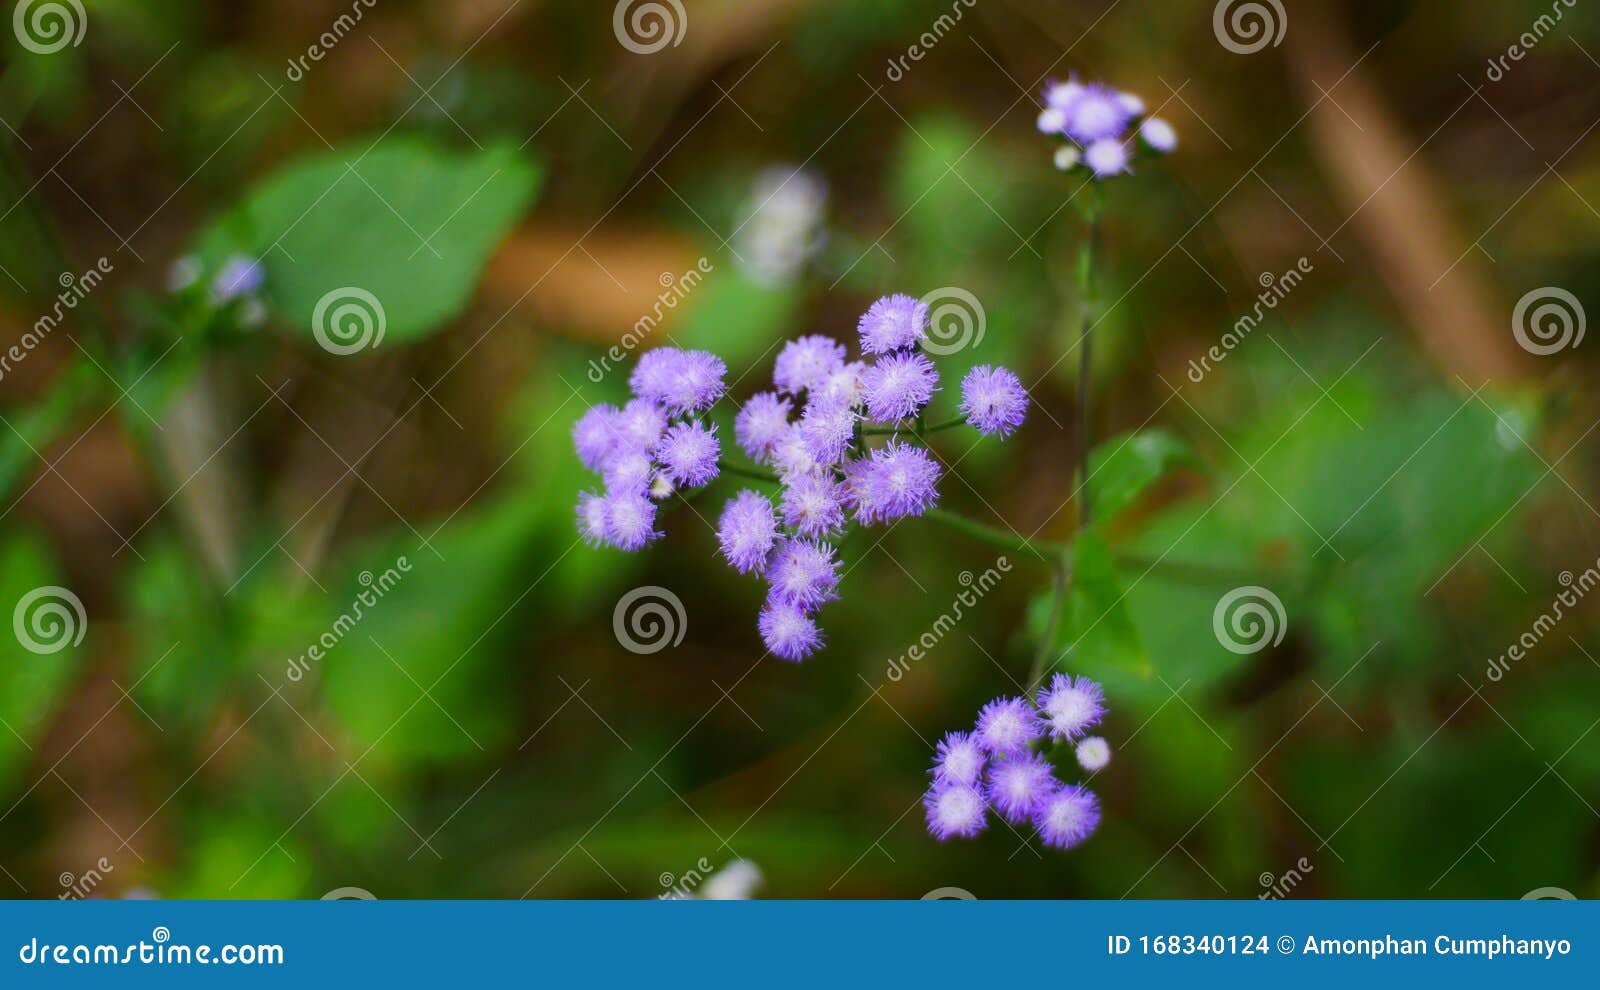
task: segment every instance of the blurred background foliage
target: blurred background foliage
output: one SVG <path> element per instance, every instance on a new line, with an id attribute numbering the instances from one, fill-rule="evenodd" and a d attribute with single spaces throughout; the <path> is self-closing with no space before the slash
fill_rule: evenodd
<path id="1" fill-rule="evenodd" d="M 43 657 L 0 638 L 0 891 L 43 898 L 105 857 L 104 896 L 311 897 L 352 885 L 385 897 L 658 896 L 702 860 L 759 862 L 769 897 L 911 896 L 952 885 L 985 897 L 1254 896 L 1297 867 L 1296 897 L 1514 897 L 1546 885 L 1600 894 L 1600 639 L 1587 602 L 1497 682 L 1485 671 L 1598 555 L 1590 349 L 1534 359 L 1509 334 L 1513 301 L 1537 286 L 1564 286 L 1596 313 L 1600 19 L 1580 5 L 1497 79 L 1485 73 L 1550 4 L 1295 4 L 1282 44 L 1245 56 L 1214 44 L 1211 3 L 978 1 L 918 59 L 889 67 L 955 6 L 941 0 L 688 0 L 683 43 L 646 56 L 617 44 L 608 3 L 381 0 L 320 59 L 293 66 L 352 4 L 88 0 L 84 43 L 42 56 L 4 39 L 0 342 L 21 341 L 72 275 L 104 258 L 112 274 L 0 380 L 0 604 L 47 584 L 73 588 L 90 620 L 83 643 Z M 941 364 L 948 384 L 975 362 L 1007 362 L 1037 384 L 1031 424 L 1009 445 L 944 442 L 946 502 L 973 517 L 1056 540 L 1071 537 L 1080 189 L 1054 170 L 1033 122 L 1040 82 L 1072 71 L 1135 91 L 1180 130 L 1180 152 L 1110 185 L 1092 393 L 1099 454 L 1122 504 L 1078 548 L 1079 581 L 1056 644 L 1110 689 L 1113 766 L 1097 779 L 1108 817 L 1090 845 L 1063 856 L 997 828 L 978 841 L 941 847 L 924 834 L 919 803 L 932 742 L 1024 675 L 1042 621 L 1048 570 L 1025 557 L 953 634 L 896 678 L 889 670 L 995 553 L 910 523 L 851 542 L 844 599 L 826 612 L 830 648 L 800 668 L 758 658 L 757 588 L 716 561 L 706 504 L 669 519 L 667 543 L 634 557 L 577 546 L 571 506 L 588 479 L 569 448 L 569 423 L 623 384 L 595 366 L 697 264 L 711 273 L 668 308 L 656 337 L 724 354 L 741 398 L 760 388 L 780 340 L 807 331 L 844 337 L 877 294 L 960 286 L 982 300 L 984 340 Z M 775 272 L 751 266 L 753 204 L 802 164 L 817 225 L 798 261 Z M 350 357 L 317 348 L 310 314 L 329 285 L 364 285 L 387 303 L 384 345 Z M 1289 616 L 1284 641 L 1252 656 L 1227 651 L 1211 631 L 1217 599 L 1241 584 L 1273 588 Z M 682 644 L 644 657 L 618 646 L 611 610 L 630 587 L 670 587 L 689 616 Z M 1192 381 L 1189 366 L 1255 305 L 1264 280 L 1304 261 L 1310 272 L 1214 370 Z M 266 320 L 206 298 L 204 283 L 236 252 L 264 259 Z M 403 577 L 321 659 L 300 662 L 366 589 L 404 561 Z M 199 259 L 202 288 L 168 288 L 182 258 Z"/>

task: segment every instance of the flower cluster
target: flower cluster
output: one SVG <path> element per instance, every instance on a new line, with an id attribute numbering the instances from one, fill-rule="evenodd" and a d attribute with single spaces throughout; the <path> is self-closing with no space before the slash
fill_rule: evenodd
<path id="1" fill-rule="evenodd" d="M 1131 126 L 1142 117 L 1135 134 L 1145 147 L 1158 153 L 1169 153 L 1177 147 L 1177 136 L 1171 125 L 1160 118 L 1145 115 L 1145 105 L 1139 97 L 1099 82 L 1081 83 L 1074 77 L 1065 82 L 1051 82 L 1043 93 L 1044 107 L 1038 117 L 1037 126 L 1042 133 L 1060 135 L 1069 141 L 1056 151 L 1054 160 L 1057 168 L 1066 171 L 1082 164 L 1095 179 L 1102 179 L 1131 171 L 1133 136 L 1129 132 Z"/>
<path id="2" fill-rule="evenodd" d="M 605 403 L 591 408 L 574 426 L 573 439 L 580 461 L 603 478 L 604 492 L 581 492 L 577 507 L 579 532 L 593 545 L 604 544 L 636 552 L 662 535 L 655 527 L 658 502 L 680 489 L 703 486 L 718 477 L 720 448 L 715 426 L 707 424 L 702 416 L 725 394 L 725 363 L 710 353 L 661 347 L 643 354 L 629 380 L 634 397 L 620 408 Z"/>
<path id="3" fill-rule="evenodd" d="M 823 636 L 814 618 L 820 606 L 838 597 L 839 562 L 832 542 L 853 521 L 867 526 L 921 515 L 938 502 L 939 465 L 919 441 L 925 438 L 924 412 L 941 383 L 933 362 L 920 349 L 930 321 L 927 305 L 907 295 L 891 295 L 876 301 L 858 323 L 862 360 L 849 361 L 846 346 L 822 335 L 805 336 L 787 343 L 775 361 L 772 390 L 755 395 L 743 406 L 734 423 L 737 443 L 754 462 L 774 468 L 781 489 L 776 501 L 753 490 L 743 490 L 726 504 L 717 530 L 723 556 L 737 571 L 765 576 L 770 592 L 756 624 L 768 649 L 783 660 L 801 661 L 820 648 Z M 963 380 L 962 418 L 933 428 L 969 424 L 985 434 L 1010 435 L 1024 420 L 1029 399 L 1016 375 L 1003 369 L 980 365 Z"/>
<path id="4" fill-rule="evenodd" d="M 1086 735 L 1106 714 L 1103 689 L 1097 682 L 1057 673 L 1032 703 L 1021 697 L 999 697 L 982 708 L 972 732 L 951 732 L 937 745 L 931 783 L 924 799 L 928 830 L 939 840 L 975 837 L 987 827 L 990 810 L 1012 826 L 1033 825 L 1045 845 L 1066 850 L 1082 843 L 1096 830 L 1101 814 L 1098 798 L 1082 784 L 1061 784 L 1043 750 L 1057 744 L 1072 747 L 1080 767 L 1093 774 L 1110 762 L 1110 746 L 1102 737 Z"/>

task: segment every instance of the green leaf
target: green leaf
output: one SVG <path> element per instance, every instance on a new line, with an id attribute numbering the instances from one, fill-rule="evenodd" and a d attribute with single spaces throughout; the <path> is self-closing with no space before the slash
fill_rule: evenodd
<path id="1" fill-rule="evenodd" d="M 1131 679 L 1144 680 L 1152 673 L 1149 655 L 1129 609 L 1127 589 L 1104 539 L 1091 529 L 1077 536 L 1073 552 L 1073 571 L 1065 608 L 1049 644 L 1059 669 L 1115 682 Z M 1036 596 L 1029 608 L 1029 624 L 1035 638 L 1043 636 L 1054 601 L 1054 591 L 1045 591 Z"/>
<path id="2" fill-rule="evenodd" d="M 1198 466 L 1200 462 L 1187 441 L 1167 430 L 1158 428 L 1121 434 L 1095 448 L 1090 454 L 1090 502 L 1096 524 L 1103 524 L 1139 498 L 1154 484 L 1176 468 L 1187 466 Z"/>
<path id="3" fill-rule="evenodd" d="M 82 647 L 73 642 L 72 630 L 81 630 L 81 618 L 69 615 L 73 604 L 58 583 L 59 579 L 48 550 L 39 540 L 28 536 L 13 536 L 0 544 L 0 606 L 38 636 L 36 642 L 45 652 L 30 650 L 9 630 L 0 639 L 0 785 L 7 786 L 32 757 L 54 714 L 75 681 L 82 661 Z M 15 615 L 25 596 L 34 595 L 32 606 Z M 51 614 L 50 609 L 62 604 L 67 611 Z M 27 623 L 30 615 L 38 624 Z M 48 652 L 59 643 L 60 650 Z M 54 589 L 41 594 L 39 589 Z"/>
<path id="4" fill-rule="evenodd" d="M 240 253 L 262 258 L 267 270 L 266 295 L 277 315 L 308 335 L 320 302 L 339 290 L 358 289 L 375 299 L 383 314 L 384 339 L 399 343 L 420 338 L 459 314 L 468 302 L 491 252 L 531 203 L 543 170 L 512 145 L 495 145 L 478 152 L 456 153 L 415 138 L 395 137 L 370 145 L 353 145 L 299 159 L 263 181 L 203 233 L 197 249 L 208 271 L 215 271 L 227 254 Z"/>

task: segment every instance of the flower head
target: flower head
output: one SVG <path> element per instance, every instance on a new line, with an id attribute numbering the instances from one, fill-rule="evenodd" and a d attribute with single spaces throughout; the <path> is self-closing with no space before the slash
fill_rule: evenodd
<path id="1" fill-rule="evenodd" d="M 727 502 L 719 521 L 718 538 L 723 556 L 740 574 L 761 570 L 776 540 L 777 526 L 773 507 L 767 498 L 751 490 L 744 490 Z"/>
<path id="2" fill-rule="evenodd" d="M 1106 711 L 1103 688 L 1098 683 L 1081 676 L 1075 679 L 1069 675 L 1057 673 L 1048 686 L 1039 691 L 1038 706 L 1052 737 L 1070 740 L 1079 738 L 1100 722 Z"/>
<path id="3" fill-rule="evenodd" d="M 227 258 L 211 283 L 211 294 L 218 303 L 225 303 L 241 297 L 253 295 L 261 290 L 265 282 L 265 268 L 259 260 L 245 255 L 234 255 Z"/>
<path id="4" fill-rule="evenodd" d="M 1068 785 L 1060 788 L 1041 802 L 1031 819 L 1043 842 L 1048 846 L 1061 849 L 1069 849 L 1082 843 L 1092 834 L 1099 822 L 1101 814 L 1098 798 L 1091 792 L 1079 785 Z"/>
<path id="5" fill-rule="evenodd" d="M 1121 138 L 1134 114 L 1122 100 L 1117 90 L 1102 83 L 1089 83 L 1084 86 L 1064 109 L 1066 118 L 1063 130 L 1067 137 L 1087 146 L 1098 140 Z"/>
<path id="6" fill-rule="evenodd" d="M 613 492 L 605 495 L 605 538 L 611 545 L 626 551 L 636 551 L 663 535 L 654 529 L 657 505 L 644 495 L 632 492 Z"/>
<path id="7" fill-rule="evenodd" d="M 935 764 L 932 771 L 936 783 L 950 783 L 974 786 L 979 784 L 988 759 L 983 749 L 968 732 L 950 732 L 937 745 Z"/>
<path id="8" fill-rule="evenodd" d="M 843 458 L 854 440 L 856 426 L 860 419 L 859 415 L 847 402 L 814 395 L 805 407 L 800 423 L 800 435 L 806 444 L 814 460 L 822 464 L 835 464 Z"/>
<path id="9" fill-rule="evenodd" d="M 1114 138 L 1104 138 L 1091 143 L 1085 150 L 1083 160 L 1097 178 L 1104 178 L 1131 171 L 1129 166 L 1130 158 L 1128 148 L 1121 140 Z"/>
<path id="10" fill-rule="evenodd" d="M 848 472 L 849 496 L 859 521 L 870 524 L 922 513 L 937 502 L 936 484 L 940 474 L 939 468 L 927 451 L 892 439 L 886 446 L 873 450 L 869 457 L 851 463 Z"/>
<path id="11" fill-rule="evenodd" d="M 963 379 L 961 409 L 970 423 L 981 433 L 1008 436 L 1022 424 L 1026 415 L 1028 396 L 1016 375 L 1007 369 L 981 365 L 972 369 Z"/>
<path id="12" fill-rule="evenodd" d="M 574 425 L 572 433 L 575 448 L 581 462 L 590 470 L 601 471 L 609 461 L 622 437 L 619 419 L 622 412 L 610 404 L 599 404 L 589 409 Z"/>
<path id="13" fill-rule="evenodd" d="M 658 403 L 670 410 L 681 413 L 692 413 L 710 408 L 725 391 L 726 366 L 719 358 L 705 351 L 687 351 L 661 346 L 641 356 L 630 378 L 630 385 L 638 396 Z"/>
<path id="14" fill-rule="evenodd" d="M 1145 120 L 1140 127 L 1140 136 L 1149 147 L 1161 153 L 1170 153 L 1176 149 L 1178 140 L 1175 130 L 1169 123 L 1160 118 L 1151 117 Z"/>
<path id="15" fill-rule="evenodd" d="M 1035 712 L 1025 699 L 1018 697 L 994 699 L 980 710 L 974 735 L 975 740 L 988 752 L 997 755 L 1015 755 L 1025 752 L 1029 744 L 1041 736 L 1042 730 Z"/>
<path id="16" fill-rule="evenodd" d="M 1020 825 L 1028 821 L 1041 804 L 1054 792 L 1058 785 L 1053 775 L 1050 764 L 1037 754 L 1025 753 L 1011 758 L 997 761 L 990 765 L 985 793 L 989 801 L 1003 819 L 1014 825 Z"/>
<path id="17" fill-rule="evenodd" d="M 801 661 L 812 654 L 822 645 L 822 635 L 815 622 L 804 610 L 792 604 L 769 599 L 758 617 L 758 629 L 768 650 L 781 659 L 793 662 Z"/>
<path id="18" fill-rule="evenodd" d="M 1096 736 L 1086 738 L 1079 742 L 1075 749 L 1075 757 L 1082 768 L 1091 773 L 1097 773 L 1108 765 L 1111 759 L 1111 750 L 1108 743 L 1104 738 Z"/>
<path id="19" fill-rule="evenodd" d="M 607 503 L 602 496 L 586 491 L 579 494 L 576 510 L 579 533 L 585 542 L 593 548 L 609 542 Z"/>
<path id="20" fill-rule="evenodd" d="M 845 364 L 846 351 L 843 344 L 821 335 L 809 335 L 787 342 L 774 364 L 774 383 L 781 393 L 794 394 L 817 387 Z"/>
<path id="21" fill-rule="evenodd" d="M 930 834 L 941 841 L 956 837 L 971 838 L 982 832 L 986 826 L 986 805 L 983 795 L 976 788 L 961 784 L 936 785 L 924 797 L 927 826 Z"/>
<path id="22" fill-rule="evenodd" d="M 656 478 L 656 467 L 649 454 L 643 451 L 620 448 L 611 455 L 601 473 L 609 492 L 644 493 Z"/>
<path id="23" fill-rule="evenodd" d="M 844 506 L 846 488 L 829 475 L 819 474 L 798 474 L 789 481 L 782 494 L 781 506 L 784 523 L 804 538 L 824 536 L 842 529 L 845 521 Z"/>
<path id="24" fill-rule="evenodd" d="M 625 444 L 634 449 L 648 451 L 656 446 L 667 426 L 668 418 L 666 411 L 652 401 L 635 398 L 624 405 L 614 424 Z"/>
<path id="25" fill-rule="evenodd" d="M 861 407 L 865 402 L 864 379 L 866 365 L 860 361 L 846 363 L 826 379 L 818 389 L 818 395 L 829 400 L 841 402 L 852 407 Z"/>
<path id="26" fill-rule="evenodd" d="M 838 563 L 831 545 L 807 539 L 795 539 L 787 542 L 777 551 L 768 567 L 767 575 L 772 591 L 771 600 L 793 605 L 810 612 L 820 605 L 837 597 Z"/>
<path id="27" fill-rule="evenodd" d="M 715 436 L 715 427 L 708 428 L 697 422 L 681 422 L 668 428 L 656 448 L 655 453 L 667 476 L 676 482 L 687 487 L 698 487 L 714 479 L 718 473 L 719 445 Z"/>
<path id="28" fill-rule="evenodd" d="M 770 457 L 774 447 L 788 432 L 791 402 L 772 392 L 764 392 L 751 397 L 740 410 L 735 419 L 735 437 L 740 446 L 753 461 L 764 464 Z"/>
<path id="29" fill-rule="evenodd" d="M 801 424 L 795 423 L 789 425 L 784 434 L 774 445 L 770 459 L 786 483 L 796 477 L 819 471 L 823 466 L 803 436 Z"/>
<path id="30" fill-rule="evenodd" d="M 891 422 L 915 416 L 929 401 L 937 387 L 938 377 L 935 367 L 925 355 L 918 353 L 894 353 L 880 359 L 864 373 L 864 396 L 869 416 L 876 421 Z"/>
<path id="31" fill-rule="evenodd" d="M 858 324 L 862 352 L 868 354 L 883 354 L 915 347 L 924 337 L 929 321 L 929 307 L 924 303 L 906 294 L 895 294 L 878 299 L 861 318 Z"/>

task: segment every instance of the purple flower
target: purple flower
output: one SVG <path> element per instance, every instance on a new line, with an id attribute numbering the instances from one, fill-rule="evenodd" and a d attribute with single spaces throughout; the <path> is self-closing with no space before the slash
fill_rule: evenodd
<path id="1" fill-rule="evenodd" d="M 682 413 L 698 412 L 710 408 L 725 391 L 726 366 L 719 358 L 705 351 L 685 351 L 663 346 L 641 356 L 630 378 L 630 385 L 639 397 L 654 401 L 671 410 Z"/>
<path id="2" fill-rule="evenodd" d="M 1170 153 L 1176 149 L 1178 140 L 1174 128 L 1163 119 L 1152 117 L 1145 120 L 1140 127 L 1140 136 L 1149 147 L 1161 153 Z"/>
<path id="3" fill-rule="evenodd" d="M 932 787 L 924 798 L 927 826 L 930 833 L 942 842 L 954 837 L 972 838 L 982 832 L 986 826 L 986 804 L 982 795 L 976 788 L 959 783 Z"/>
<path id="4" fill-rule="evenodd" d="M 816 624 L 807 613 L 798 607 L 784 602 L 769 600 L 763 608 L 758 618 L 758 628 L 765 644 L 772 654 L 787 661 L 796 662 L 804 659 L 816 651 L 822 643 L 821 633 Z"/>
<path id="5" fill-rule="evenodd" d="M 1104 694 L 1101 685 L 1084 677 L 1075 678 L 1058 672 L 1052 679 L 1049 685 L 1038 693 L 1038 705 L 1052 737 L 1070 740 L 1077 739 L 1100 722 L 1105 713 Z"/>
<path id="6" fill-rule="evenodd" d="M 1025 752 L 1029 744 L 1041 736 L 1042 730 L 1034 710 L 1022 697 L 997 698 L 980 710 L 974 735 L 977 742 L 988 752 L 998 755 L 1015 755 Z"/>
<path id="7" fill-rule="evenodd" d="M 1065 135 L 1086 146 L 1100 140 L 1120 138 L 1134 115 L 1114 88 L 1100 83 L 1091 83 L 1083 86 L 1065 109 L 1066 113 Z"/>
<path id="8" fill-rule="evenodd" d="M 715 427 L 708 428 L 697 422 L 683 422 L 670 427 L 657 445 L 655 453 L 668 477 L 685 487 L 696 487 L 706 484 L 718 475 L 719 445 L 715 436 Z"/>
<path id="9" fill-rule="evenodd" d="M 614 422 L 623 442 L 631 448 L 643 451 L 650 451 L 656 446 L 666 428 L 668 419 L 667 414 L 660 406 L 651 401 L 635 398 L 626 403 Z"/>
<path id="10" fill-rule="evenodd" d="M 814 396 L 806 405 L 800 423 L 800 434 L 815 460 L 823 464 L 835 464 L 843 458 L 855 439 L 855 429 L 860 417 L 847 402 Z"/>
<path id="11" fill-rule="evenodd" d="M 858 408 L 864 404 L 864 377 L 866 366 L 862 361 L 848 362 L 827 378 L 818 389 L 818 395 L 831 401 L 837 401 Z"/>
<path id="12" fill-rule="evenodd" d="M 800 423 L 794 423 L 789 426 L 784 436 L 777 441 L 772 450 L 772 461 L 781 476 L 787 482 L 796 477 L 815 472 L 822 467 L 821 463 L 817 460 L 810 446 L 803 437 Z"/>
<path id="13" fill-rule="evenodd" d="M 870 418 L 882 422 L 892 422 L 915 416 L 930 400 L 938 382 L 937 372 L 931 361 L 921 353 L 894 353 L 880 359 L 864 373 L 865 401 Z"/>
<path id="14" fill-rule="evenodd" d="M 969 733 L 951 732 L 942 739 L 936 749 L 936 761 L 932 772 L 936 783 L 949 783 L 976 786 L 980 781 L 987 762 L 987 755 Z"/>
<path id="15" fill-rule="evenodd" d="M 1085 88 L 1078 82 L 1075 76 L 1064 82 L 1052 82 L 1047 85 L 1044 94 L 1045 102 L 1048 108 L 1060 109 L 1064 111 L 1071 108 Z"/>
<path id="16" fill-rule="evenodd" d="M 1033 823 L 1044 843 L 1054 848 L 1069 849 L 1080 844 L 1090 836 L 1098 825 L 1101 814 L 1098 799 L 1093 793 L 1079 785 L 1068 785 L 1060 788 L 1040 803 L 1033 816 Z"/>
<path id="17" fill-rule="evenodd" d="M 212 296 L 219 303 L 226 303 L 240 297 L 257 294 L 265 283 L 265 269 L 259 260 L 243 255 L 229 256 L 211 283 Z"/>
<path id="18" fill-rule="evenodd" d="M 807 335 L 791 341 L 785 345 L 774 364 L 774 382 L 781 393 L 794 394 L 819 386 L 831 375 L 844 366 L 846 354 L 845 346 L 822 335 Z"/>
<path id="19" fill-rule="evenodd" d="M 664 403 L 667 395 L 674 389 L 683 363 L 684 352 L 678 348 L 668 347 L 659 347 L 641 354 L 629 378 L 629 385 L 635 395 L 655 401 Z"/>
<path id="20" fill-rule="evenodd" d="M 1097 773 L 1108 765 L 1111 759 L 1111 750 L 1108 743 L 1104 738 L 1096 736 L 1086 738 L 1079 742 L 1075 749 L 1075 755 L 1081 767 L 1091 773 Z"/>
<path id="21" fill-rule="evenodd" d="M 624 448 L 614 451 L 601 473 L 609 492 L 643 493 L 655 479 L 655 464 L 647 453 Z"/>
<path id="22" fill-rule="evenodd" d="M 981 433 L 1008 436 L 1024 422 L 1029 398 L 1016 375 L 1007 369 L 981 365 L 972 369 L 963 380 L 961 409 L 970 423 Z"/>
<path id="23" fill-rule="evenodd" d="M 740 574 L 761 570 L 776 540 L 777 528 L 773 507 L 767 498 L 751 490 L 744 490 L 727 502 L 719 521 L 718 536 L 723 556 Z"/>
<path id="24" fill-rule="evenodd" d="M 991 804 L 1002 818 L 1014 825 L 1023 825 L 1058 787 L 1050 764 L 1037 754 L 1029 753 L 996 762 L 990 766 L 985 794 Z"/>
<path id="25" fill-rule="evenodd" d="M 819 474 L 801 474 L 793 477 L 784 489 L 781 502 L 784 523 L 795 530 L 800 536 L 813 537 L 825 536 L 843 528 L 845 520 L 844 513 L 845 487 L 830 476 Z"/>
<path id="26" fill-rule="evenodd" d="M 580 493 L 576 507 L 579 532 L 584 541 L 591 547 L 597 547 L 609 541 L 607 505 L 605 499 L 594 493 L 588 491 Z"/>
<path id="27" fill-rule="evenodd" d="M 771 455 L 774 447 L 787 434 L 792 407 L 790 401 L 770 392 L 763 392 L 751 397 L 736 416 L 735 425 L 736 440 L 747 455 L 756 463 L 765 463 Z"/>
<path id="28" fill-rule="evenodd" d="M 838 566 L 833 547 L 827 544 L 805 539 L 789 540 L 778 549 L 769 566 L 766 575 L 772 589 L 771 600 L 795 606 L 809 612 L 826 602 L 837 598 Z"/>
<path id="29" fill-rule="evenodd" d="M 924 337 L 929 321 L 929 307 L 924 303 L 906 294 L 895 294 L 878 299 L 861 318 L 858 324 L 862 352 L 868 354 L 883 354 L 915 347 Z"/>
<path id="30" fill-rule="evenodd" d="M 604 499 L 606 516 L 605 531 L 607 541 L 617 548 L 630 552 L 638 550 L 661 536 L 654 528 L 657 505 L 642 494 L 627 492 L 615 492 L 606 494 Z"/>
<path id="31" fill-rule="evenodd" d="M 580 461 L 589 469 L 598 472 L 602 470 L 611 458 L 621 437 L 620 411 L 610 404 L 600 404 L 589 409 L 574 425 L 572 433 L 575 448 Z"/>
<path id="32" fill-rule="evenodd" d="M 868 458 L 850 463 L 848 473 L 849 491 L 857 519 L 868 524 L 921 514 L 937 502 L 936 484 L 940 474 L 938 466 L 924 449 L 891 440 L 886 446 L 873 450 Z"/>
<path id="33" fill-rule="evenodd" d="M 1089 144 L 1084 153 L 1084 162 L 1098 179 L 1132 171 L 1129 167 L 1130 156 L 1127 147 L 1117 138 L 1105 138 Z"/>

